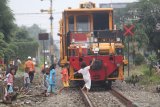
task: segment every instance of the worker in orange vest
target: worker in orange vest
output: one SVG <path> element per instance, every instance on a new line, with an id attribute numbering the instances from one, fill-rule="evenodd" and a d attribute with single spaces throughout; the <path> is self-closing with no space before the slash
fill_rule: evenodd
<path id="1" fill-rule="evenodd" d="M 28 68 L 29 70 L 29 74 L 30 82 L 31 84 L 34 78 L 35 68 L 35 67 L 33 62 L 30 56 L 28 56 L 28 59 L 25 63 L 25 68 Z"/>

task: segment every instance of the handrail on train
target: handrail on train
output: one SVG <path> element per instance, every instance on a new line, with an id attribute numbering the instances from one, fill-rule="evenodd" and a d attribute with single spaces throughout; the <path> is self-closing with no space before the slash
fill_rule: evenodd
<path id="1" fill-rule="evenodd" d="M 97 39 L 97 41 L 91 41 L 93 42 L 89 41 L 83 41 L 75 42 L 73 43 L 77 43 L 77 44 L 82 42 L 89 43 L 103 43 L 103 41 L 99 41 L 98 39 L 109 39 L 107 42 L 109 43 L 113 42 L 117 42 L 116 38 L 117 40 L 119 37 L 120 41 L 119 42 L 123 43 L 123 38 L 124 40 L 123 35 L 123 31 L 119 30 L 111 30 L 113 31 L 105 30 L 96 30 L 92 31 L 70 31 L 66 34 L 68 35 L 73 34 L 72 38 L 70 38 L 71 40 L 75 38 L 75 36 L 78 36 L 75 34 L 89 34 L 91 38 L 92 37 Z M 105 42 L 106 44 L 106 41 L 104 41 Z M 72 41 L 71 42 L 72 44 Z"/>

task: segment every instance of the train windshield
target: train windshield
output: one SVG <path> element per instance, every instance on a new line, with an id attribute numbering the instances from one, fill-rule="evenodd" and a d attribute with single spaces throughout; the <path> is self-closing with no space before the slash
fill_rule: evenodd
<path id="1" fill-rule="evenodd" d="M 69 31 L 74 31 L 74 16 L 70 16 L 69 19 Z"/>
<path id="2" fill-rule="evenodd" d="M 103 12 L 101 13 L 93 13 L 93 26 L 94 30 L 109 30 L 109 13 Z"/>
<path id="3" fill-rule="evenodd" d="M 77 20 L 76 31 L 81 32 L 90 31 L 90 27 L 89 18 L 87 15 L 79 15 L 81 16 L 77 16 L 76 19 Z"/>

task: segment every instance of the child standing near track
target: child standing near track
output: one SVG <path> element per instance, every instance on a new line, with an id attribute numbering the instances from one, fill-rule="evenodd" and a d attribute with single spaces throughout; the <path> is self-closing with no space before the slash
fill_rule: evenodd
<path id="1" fill-rule="evenodd" d="M 29 68 L 26 67 L 25 69 L 24 78 L 24 85 L 26 92 L 29 88 L 30 80 L 29 76 L 28 72 L 29 74 Z"/>
<path id="2" fill-rule="evenodd" d="M 50 70 L 48 65 L 46 65 L 45 68 L 45 73 L 43 79 L 44 77 L 44 88 L 45 92 L 44 92 L 47 97 L 47 90 L 49 86 L 49 76 Z"/>
<path id="3" fill-rule="evenodd" d="M 11 68 L 10 73 L 8 73 L 6 77 L 7 77 L 7 91 L 8 93 L 12 93 L 13 91 L 13 86 L 14 74 L 15 70 L 14 72 L 14 68 Z"/>
<path id="4" fill-rule="evenodd" d="M 77 73 L 81 73 L 83 76 L 84 82 L 85 80 L 85 84 L 82 89 L 83 91 L 85 88 L 87 93 L 90 89 L 91 87 L 91 79 L 90 72 L 89 71 L 91 67 L 95 61 L 95 60 L 94 58 L 89 66 L 87 66 L 85 62 L 82 62 L 81 67 L 81 69 L 74 73 L 76 74 Z"/>
<path id="5" fill-rule="evenodd" d="M 14 68 L 11 68 L 9 73 L 6 75 L 6 79 L 4 80 L 6 85 L 5 92 L 4 101 L 6 102 L 7 100 L 10 104 L 11 102 L 11 95 L 13 92 L 13 87 L 14 75 L 14 71 L 15 73 Z"/>
<path id="6" fill-rule="evenodd" d="M 62 82 L 64 87 L 60 89 L 59 93 L 61 93 L 61 91 L 65 88 L 69 87 L 69 81 L 68 70 L 68 66 L 70 66 L 66 63 L 63 68 L 61 72 L 62 76 Z"/>
<path id="7" fill-rule="evenodd" d="M 55 68 L 56 64 L 52 64 L 50 67 L 49 78 L 49 85 L 47 91 L 47 93 L 51 94 L 49 93 L 55 93 L 56 77 L 56 73 Z"/>

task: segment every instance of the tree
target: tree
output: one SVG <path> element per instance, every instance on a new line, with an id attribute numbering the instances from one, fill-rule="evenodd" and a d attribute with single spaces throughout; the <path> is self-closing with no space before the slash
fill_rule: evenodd
<path id="1" fill-rule="evenodd" d="M 22 28 L 23 28 L 28 32 L 30 37 L 35 38 L 35 40 L 38 40 L 38 37 L 39 33 L 45 33 L 47 31 L 41 28 L 36 24 L 34 24 L 30 27 L 22 26 Z"/>
<path id="2" fill-rule="evenodd" d="M 8 0 L 0 0 L 0 33 L 1 31 L 4 35 L 4 40 L 7 42 L 11 41 L 10 40 L 11 35 L 12 37 L 12 31 L 14 27 L 14 23 L 13 20 L 14 22 L 14 17 L 12 12 L 10 8 L 9 8 L 7 4 L 8 2 Z"/>
<path id="3" fill-rule="evenodd" d="M 29 34 L 24 28 L 20 27 L 19 27 L 15 30 L 15 34 L 14 37 L 15 35 L 14 39 L 13 37 L 14 41 L 18 41 L 16 42 L 20 41 L 24 41 L 29 39 Z"/>
<path id="4" fill-rule="evenodd" d="M 8 0 L 0 0 L 0 57 L 3 57 L 6 63 L 7 64 L 9 60 L 15 58 L 17 56 L 21 57 L 23 59 L 27 57 L 25 56 L 32 55 L 30 56 L 35 56 L 36 53 L 38 48 L 38 44 L 33 38 L 29 36 L 29 32 L 23 27 L 19 27 L 15 24 L 14 23 L 14 18 L 13 14 L 11 10 L 8 6 Z"/>
<path id="5" fill-rule="evenodd" d="M 12 49 L 14 49 L 15 53 L 15 55 L 19 57 L 21 60 L 24 60 L 28 57 L 26 56 L 30 56 L 35 57 L 38 50 L 38 46 L 39 46 L 37 41 L 29 36 L 29 33 L 26 29 L 28 28 L 23 26 L 21 27 L 16 27 L 15 31 L 14 32 L 14 38 L 12 38 L 12 41 L 10 47 Z"/>
<path id="6" fill-rule="evenodd" d="M 17 42 L 15 43 L 18 48 L 17 52 L 17 56 L 21 57 L 19 58 L 23 60 L 24 60 L 29 56 L 35 57 L 38 49 L 38 45 L 39 46 L 37 42 L 35 41 L 28 41 L 26 42 Z"/>
<path id="7" fill-rule="evenodd" d="M 140 22 L 144 25 L 145 29 L 145 31 L 149 39 L 149 43 L 148 48 L 151 50 L 157 51 L 160 47 L 159 43 L 160 41 L 159 36 L 157 36 L 157 35 L 153 33 L 155 29 L 155 27 L 158 21 L 160 21 L 160 1 L 158 0 L 140 0 L 138 7 L 140 19 Z"/>
<path id="8" fill-rule="evenodd" d="M 14 50 L 10 49 L 9 44 L 11 41 L 11 39 L 13 36 L 12 32 L 15 26 L 14 22 L 14 18 L 13 14 L 11 10 L 8 6 L 8 0 L 0 0 L 0 57 L 5 58 L 4 60 L 5 60 L 7 64 L 8 59 L 9 61 L 8 56 L 12 56 L 10 55 L 14 54 Z"/>

